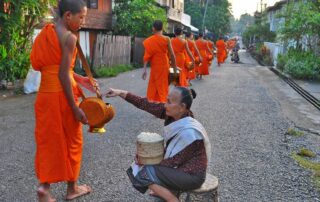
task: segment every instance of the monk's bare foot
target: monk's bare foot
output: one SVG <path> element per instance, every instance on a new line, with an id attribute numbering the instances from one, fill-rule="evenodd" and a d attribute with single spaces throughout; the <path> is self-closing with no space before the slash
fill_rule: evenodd
<path id="1" fill-rule="evenodd" d="M 38 199 L 39 202 L 56 202 L 56 199 L 52 198 L 51 194 L 50 194 L 49 190 L 42 187 L 39 187 L 37 191 Z"/>
<path id="2" fill-rule="evenodd" d="M 79 197 L 83 196 L 92 192 L 92 190 L 90 186 L 86 185 L 78 185 L 80 186 L 76 186 L 75 190 L 71 191 L 68 190 L 67 197 L 66 195 L 66 200 L 72 200 Z"/>

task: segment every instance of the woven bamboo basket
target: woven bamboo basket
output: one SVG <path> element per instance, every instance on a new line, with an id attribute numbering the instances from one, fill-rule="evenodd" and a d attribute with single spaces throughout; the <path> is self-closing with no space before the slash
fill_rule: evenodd
<path id="1" fill-rule="evenodd" d="M 137 136 L 137 152 L 138 160 L 139 164 L 147 165 L 151 165 L 158 164 L 163 160 L 164 152 L 164 141 L 163 137 L 155 133 L 151 133 L 143 132 Z"/>

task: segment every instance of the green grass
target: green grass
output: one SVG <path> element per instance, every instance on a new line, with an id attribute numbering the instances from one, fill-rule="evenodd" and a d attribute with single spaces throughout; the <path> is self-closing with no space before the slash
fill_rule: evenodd
<path id="1" fill-rule="evenodd" d="M 287 130 L 287 134 L 291 136 L 298 137 L 300 137 L 304 135 L 305 134 L 301 131 L 296 130 L 292 128 L 290 128 Z"/>
<path id="2" fill-rule="evenodd" d="M 314 157 L 317 155 L 315 153 L 310 150 L 306 149 L 307 148 L 303 148 L 300 150 L 301 151 L 297 153 L 298 155 L 308 157 Z"/>
<path id="3" fill-rule="evenodd" d="M 133 70 L 133 67 L 130 65 L 114 65 L 116 66 L 108 67 L 99 67 L 95 68 L 95 72 L 98 77 L 114 77 L 123 72 L 129 71 Z"/>
<path id="4" fill-rule="evenodd" d="M 296 153 L 294 153 L 293 152 L 292 157 L 300 166 L 313 171 L 313 173 L 312 180 L 318 189 L 320 189 L 320 163 L 311 161 L 300 155 Z"/>

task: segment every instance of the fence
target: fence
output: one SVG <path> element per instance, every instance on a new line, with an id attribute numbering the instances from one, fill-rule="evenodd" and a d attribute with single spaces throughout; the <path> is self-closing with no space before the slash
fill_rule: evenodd
<path id="1" fill-rule="evenodd" d="M 277 63 L 277 58 L 278 54 L 283 54 L 284 52 L 284 48 L 282 44 L 278 43 L 276 43 L 264 42 L 264 44 L 270 51 L 271 56 L 273 60 L 273 64 L 276 65 Z"/>
<path id="2" fill-rule="evenodd" d="M 131 54 L 131 37 L 129 36 L 115 36 L 102 34 L 98 34 L 97 36 L 94 53 L 94 66 L 106 66 L 108 67 L 119 64 L 130 64 Z"/>
<path id="3" fill-rule="evenodd" d="M 134 42 L 133 59 L 133 63 L 137 65 L 141 65 L 143 64 L 143 60 L 144 50 L 143 42 L 145 39 L 146 38 L 141 38 L 135 37 Z"/>

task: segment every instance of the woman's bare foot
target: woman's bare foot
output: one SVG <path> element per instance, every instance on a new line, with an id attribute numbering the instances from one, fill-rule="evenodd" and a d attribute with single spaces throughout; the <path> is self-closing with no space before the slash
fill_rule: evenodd
<path id="1" fill-rule="evenodd" d="M 56 202 L 56 199 L 52 198 L 51 193 L 50 195 L 49 189 L 43 188 L 45 187 L 41 186 L 37 189 L 38 201 L 41 202 Z"/>
<path id="2" fill-rule="evenodd" d="M 90 186 L 86 185 L 81 185 L 77 186 L 77 184 L 74 188 L 70 189 L 68 188 L 66 199 L 67 200 L 72 200 L 79 197 L 83 196 L 92 192 L 92 190 Z"/>

